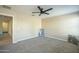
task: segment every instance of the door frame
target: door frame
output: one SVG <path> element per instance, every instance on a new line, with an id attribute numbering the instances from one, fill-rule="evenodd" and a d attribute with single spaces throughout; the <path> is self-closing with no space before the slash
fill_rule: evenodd
<path id="1" fill-rule="evenodd" d="M 13 43 L 13 21 L 14 17 L 15 16 L 11 15 L 0 13 L 1 17 L 2 16 L 12 17 L 11 22 L 12 23 L 11 28 L 11 33 L 12 31 L 11 38 L 11 43 Z"/>

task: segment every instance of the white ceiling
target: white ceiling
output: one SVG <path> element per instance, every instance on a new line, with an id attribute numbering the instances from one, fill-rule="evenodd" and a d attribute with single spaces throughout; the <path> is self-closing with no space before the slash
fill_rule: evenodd
<path id="1" fill-rule="evenodd" d="M 48 12 L 49 13 L 51 14 L 49 15 L 45 15 L 45 14 L 38 17 L 43 18 L 44 18 L 48 17 L 61 15 L 71 13 L 78 11 L 79 11 L 79 6 L 77 5 L 41 5 L 42 9 L 43 8 L 45 9 L 52 8 L 54 9 Z M 37 5 L 9 5 L 12 9 L 13 10 L 18 12 L 22 14 L 26 14 L 32 16 L 33 15 L 38 16 L 40 14 L 32 14 L 32 12 L 34 12 L 39 11 L 37 7 Z"/>

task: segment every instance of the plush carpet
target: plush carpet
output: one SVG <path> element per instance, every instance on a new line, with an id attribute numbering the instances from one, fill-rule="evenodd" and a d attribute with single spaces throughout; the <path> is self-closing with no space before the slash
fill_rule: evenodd
<path id="1" fill-rule="evenodd" d="M 10 45 L 6 46 L 2 47 L 4 46 L 0 47 L 0 52 L 2 52 L 6 53 L 4 52 L 9 53 L 77 53 L 78 51 L 78 46 L 74 45 L 70 43 L 59 40 L 51 38 L 43 37 L 38 37 L 34 38 L 26 40 L 21 41 L 15 44 Z"/>

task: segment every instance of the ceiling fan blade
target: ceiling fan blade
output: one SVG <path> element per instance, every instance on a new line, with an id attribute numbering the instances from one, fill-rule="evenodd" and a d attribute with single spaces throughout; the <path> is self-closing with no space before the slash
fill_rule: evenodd
<path id="1" fill-rule="evenodd" d="M 44 13 L 48 15 L 50 14 L 48 13 Z"/>
<path id="2" fill-rule="evenodd" d="M 41 13 L 39 12 L 31 12 L 34 13 Z"/>
<path id="3" fill-rule="evenodd" d="M 40 6 L 38 6 L 38 9 L 41 10 Z"/>
<path id="4" fill-rule="evenodd" d="M 44 12 L 54 9 L 52 8 L 45 10 Z"/>
<path id="5" fill-rule="evenodd" d="M 43 10 L 43 7 L 42 9 L 39 5 L 37 8 L 41 11 Z"/>
<path id="6" fill-rule="evenodd" d="M 41 9 L 40 6 L 36 6 L 40 9 Z"/>

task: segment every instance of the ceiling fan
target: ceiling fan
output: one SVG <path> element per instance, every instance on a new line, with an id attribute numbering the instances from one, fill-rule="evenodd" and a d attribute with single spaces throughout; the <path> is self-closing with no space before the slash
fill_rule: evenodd
<path id="1" fill-rule="evenodd" d="M 45 14 L 49 15 L 50 14 L 46 12 L 49 11 L 53 9 L 54 8 L 50 8 L 46 10 L 45 10 L 39 6 L 36 7 L 39 9 L 39 12 L 31 12 L 34 13 L 39 13 L 39 16 L 43 15 L 41 14 Z"/>

